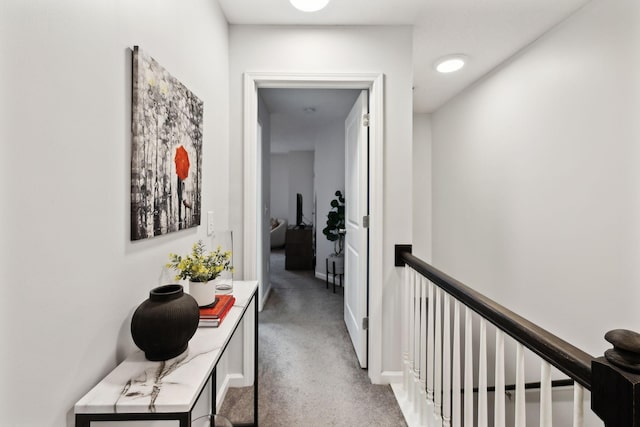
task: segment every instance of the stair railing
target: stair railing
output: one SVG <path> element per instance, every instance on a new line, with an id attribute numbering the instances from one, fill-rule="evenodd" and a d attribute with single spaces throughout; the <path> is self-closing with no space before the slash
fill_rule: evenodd
<path id="1" fill-rule="evenodd" d="M 573 387 L 573 427 L 583 427 L 585 390 L 591 392 L 591 408 L 607 427 L 640 427 L 640 335 L 626 330 L 611 331 L 604 337 L 615 346 L 605 352 L 605 357 L 596 358 L 504 307 L 411 254 L 411 245 L 395 245 L 395 266 L 404 267 L 401 294 L 404 332 L 402 337 L 403 381 L 399 391 L 404 412 L 409 425 L 426 426 L 504 426 L 527 427 L 527 409 L 526 390 L 539 389 L 539 426 L 551 427 L 554 403 L 552 389 L 556 387 Z M 505 344 L 509 339 L 515 347 L 515 361 L 509 373 L 505 366 Z M 540 382 L 527 382 L 532 356 L 540 363 Z M 495 329 L 494 349 L 488 349 L 488 329 Z M 515 402 L 508 412 L 506 398 L 513 391 Z M 563 378 L 553 380 L 555 368 Z M 514 384 L 505 384 L 514 377 Z M 494 376 L 488 375 L 492 368 Z"/>

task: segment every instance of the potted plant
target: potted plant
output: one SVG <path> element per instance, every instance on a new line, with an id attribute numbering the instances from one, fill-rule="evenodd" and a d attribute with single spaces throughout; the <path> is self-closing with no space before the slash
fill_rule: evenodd
<path id="1" fill-rule="evenodd" d="M 223 271 L 234 271 L 231 262 L 231 251 L 223 251 L 219 245 L 215 251 L 206 252 L 204 243 L 200 240 L 193 245 L 191 253 L 183 257 L 179 255 L 171 253 L 169 255 L 170 261 L 166 266 L 177 271 L 176 280 L 185 279 L 189 279 L 189 294 L 195 298 L 199 306 L 205 306 L 211 304 L 215 301 L 216 285 L 216 281 Z"/>
<path id="2" fill-rule="evenodd" d="M 328 212 L 326 226 L 322 231 L 328 240 L 334 242 L 334 253 L 331 255 L 337 257 L 341 256 L 344 248 L 345 222 L 345 199 L 340 190 L 335 192 L 336 199 L 331 200 L 331 210 Z"/>

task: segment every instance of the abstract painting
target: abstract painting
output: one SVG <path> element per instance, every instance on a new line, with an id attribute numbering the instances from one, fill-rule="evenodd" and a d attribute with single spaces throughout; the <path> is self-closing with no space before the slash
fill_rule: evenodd
<path id="1" fill-rule="evenodd" d="M 201 225 L 201 191 L 203 102 L 152 58 L 142 52 L 138 46 L 133 47 L 132 134 L 131 203 L 131 240 L 139 240 Z"/>

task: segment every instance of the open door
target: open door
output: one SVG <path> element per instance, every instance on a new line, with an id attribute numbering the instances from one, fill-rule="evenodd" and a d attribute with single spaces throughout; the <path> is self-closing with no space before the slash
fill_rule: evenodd
<path id="1" fill-rule="evenodd" d="M 363 90 L 353 106 L 345 122 L 345 221 L 346 225 L 345 246 L 345 277 L 344 300 L 344 319 L 361 367 L 367 368 L 367 353 L 368 337 L 367 333 L 368 299 L 368 231 L 366 223 L 368 212 L 368 131 L 366 121 L 368 110 L 368 91 Z"/>

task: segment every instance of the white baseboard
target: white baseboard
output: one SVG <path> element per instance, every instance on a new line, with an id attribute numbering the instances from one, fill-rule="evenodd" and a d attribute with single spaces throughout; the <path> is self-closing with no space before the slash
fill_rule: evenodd
<path id="1" fill-rule="evenodd" d="M 216 406 L 217 410 L 220 410 L 226 396 L 227 392 L 230 388 L 238 388 L 247 386 L 246 381 L 244 375 L 235 373 L 226 375 L 219 388 L 216 392 Z"/>
<path id="2" fill-rule="evenodd" d="M 315 271 L 315 277 L 319 279 L 320 279 L 326 283 L 327 279 L 327 274 L 322 273 L 317 271 Z M 334 277 L 330 274 L 328 275 L 329 287 L 333 286 L 332 278 Z M 339 282 L 339 280 L 336 275 L 336 287 L 340 287 Z"/>
<path id="3" fill-rule="evenodd" d="M 230 379 L 230 375 L 226 375 L 220 386 L 216 391 L 216 410 L 218 411 L 220 410 L 226 396 L 227 391 L 228 391 Z"/>
<path id="4" fill-rule="evenodd" d="M 270 285 L 267 291 L 260 302 L 258 309 L 259 312 L 262 312 L 265 304 L 269 297 L 271 292 L 272 287 Z"/>
<path id="5" fill-rule="evenodd" d="M 228 382 L 228 386 L 234 388 L 249 386 L 245 383 L 247 382 L 245 377 L 243 374 L 235 373 L 233 374 L 228 374 L 226 378 Z"/>
<path id="6" fill-rule="evenodd" d="M 392 389 L 408 427 L 422 427 L 424 424 L 420 422 L 419 418 L 416 411 L 412 407 L 405 394 L 402 389 L 402 384 L 398 383 L 390 384 Z"/>
<path id="7" fill-rule="evenodd" d="M 402 383 L 403 375 L 402 371 L 383 371 L 380 377 L 382 385 L 383 384 L 400 384 Z"/>

